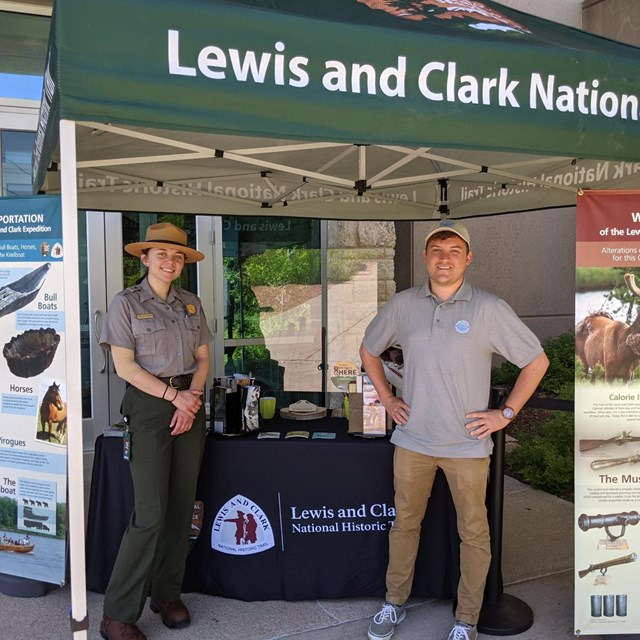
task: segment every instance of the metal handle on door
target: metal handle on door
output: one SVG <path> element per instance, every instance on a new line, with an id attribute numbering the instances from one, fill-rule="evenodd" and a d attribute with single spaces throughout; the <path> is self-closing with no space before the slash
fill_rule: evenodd
<path id="1" fill-rule="evenodd" d="M 99 345 L 99 336 L 98 321 L 100 317 L 100 312 L 98 309 L 94 314 L 94 322 L 93 327 L 94 331 L 94 335 Z M 102 366 L 98 372 L 102 374 L 106 372 L 107 368 L 107 355 L 106 351 L 101 349 L 103 357 L 103 362 Z"/>

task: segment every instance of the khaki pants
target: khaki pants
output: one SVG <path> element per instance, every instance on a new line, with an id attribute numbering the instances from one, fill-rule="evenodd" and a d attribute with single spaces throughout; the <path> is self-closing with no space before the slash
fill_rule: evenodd
<path id="1" fill-rule="evenodd" d="M 386 600 L 398 605 L 404 604 L 410 595 L 413 579 L 422 523 L 437 469 L 441 468 L 446 476 L 456 509 L 458 533 L 460 537 L 460 565 L 461 577 L 458 585 L 456 619 L 472 624 L 477 623 L 483 600 L 485 582 L 491 558 L 489 530 L 485 503 L 489 458 L 436 458 L 396 447 L 394 457 L 395 519 L 389 534 L 389 563 L 386 576 L 387 593 Z"/>

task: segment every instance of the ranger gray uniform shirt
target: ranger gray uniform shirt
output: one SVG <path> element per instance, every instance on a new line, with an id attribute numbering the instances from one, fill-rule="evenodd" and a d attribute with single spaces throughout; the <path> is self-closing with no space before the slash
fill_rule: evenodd
<path id="1" fill-rule="evenodd" d="M 543 352 L 539 340 L 502 299 L 465 282 L 450 300 L 442 302 L 433 296 L 427 283 L 398 293 L 389 300 L 367 327 L 363 341 L 365 348 L 376 357 L 393 344 L 401 346 L 404 360 L 403 399 L 411 408 L 408 423 L 396 427 L 391 439 L 394 444 L 413 451 L 436 457 L 459 458 L 484 457 L 490 455 L 493 445 L 491 438 L 479 439 L 471 436 L 465 427 L 467 413 L 487 410 L 490 393 L 490 377 L 493 353 L 499 354 L 521 369 Z"/>
<path id="2" fill-rule="evenodd" d="M 200 300 L 195 294 L 183 289 L 171 287 L 166 301 L 156 297 L 145 278 L 141 283 L 128 288 L 116 295 L 109 308 L 100 338 L 100 345 L 108 350 L 111 345 L 134 350 L 136 363 L 155 376 L 164 377 L 194 372 L 196 368 L 194 354 L 199 346 L 209 343 L 213 338 L 207 324 Z"/>

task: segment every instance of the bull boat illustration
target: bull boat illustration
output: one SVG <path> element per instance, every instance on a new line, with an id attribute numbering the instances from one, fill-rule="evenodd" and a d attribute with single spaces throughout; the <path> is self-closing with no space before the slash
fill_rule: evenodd
<path id="1" fill-rule="evenodd" d="M 50 527 L 45 523 L 38 520 L 32 520 L 24 519 L 23 523 L 26 528 L 31 529 L 37 529 L 43 531 L 50 531 Z"/>
<path id="2" fill-rule="evenodd" d="M 51 265 L 47 262 L 19 279 L 0 288 L 0 317 L 10 314 L 22 308 L 35 299 L 47 275 Z"/>

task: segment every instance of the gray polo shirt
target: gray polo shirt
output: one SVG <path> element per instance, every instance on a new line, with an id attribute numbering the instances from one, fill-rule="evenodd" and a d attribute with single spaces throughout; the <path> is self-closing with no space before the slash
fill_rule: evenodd
<path id="1" fill-rule="evenodd" d="M 132 286 L 117 294 L 111 302 L 100 337 L 100 345 L 108 350 L 111 345 L 134 350 L 136 362 L 143 368 L 154 375 L 164 377 L 194 372 L 196 368 L 194 356 L 198 347 L 211 341 L 213 337 L 208 327 L 200 300 L 195 294 L 183 289 L 171 287 L 166 301 L 156 297 L 145 278 L 140 284 Z"/>
<path id="2" fill-rule="evenodd" d="M 387 302 L 366 329 L 363 344 L 370 353 L 377 356 L 391 345 L 402 346 L 404 361 L 403 400 L 412 408 L 407 424 L 396 427 L 391 439 L 394 444 L 413 451 L 437 457 L 461 458 L 484 457 L 490 454 L 493 446 L 491 438 L 480 440 L 469 435 L 465 427 L 465 413 L 487 410 L 490 392 L 490 376 L 493 353 L 499 354 L 520 368 L 530 363 L 543 351 L 537 338 L 502 299 L 465 282 L 451 299 L 442 303 L 432 295 L 427 283 L 398 293 Z"/>

